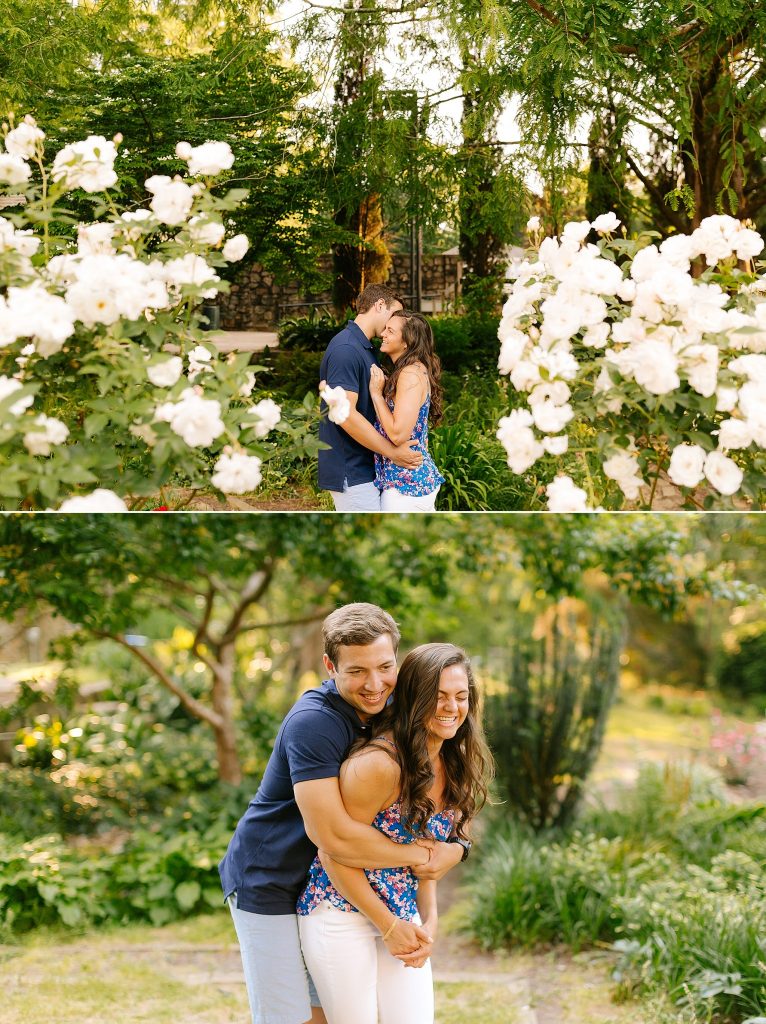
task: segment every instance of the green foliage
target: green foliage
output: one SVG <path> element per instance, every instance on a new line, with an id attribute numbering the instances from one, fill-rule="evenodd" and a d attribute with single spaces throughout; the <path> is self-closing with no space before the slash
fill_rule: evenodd
<path id="1" fill-rule="evenodd" d="M 450 511 L 477 511 L 502 508 L 517 507 L 516 496 L 508 485 L 501 446 L 465 420 L 429 429 L 429 449 L 444 480 L 437 499 L 438 509 Z"/>
<path id="2" fill-rule="evenodd" d="M 537 835 L 516 824 L 494 825 L 480 861 L 473 869 L 474 910 L 470 929 L 486 946 L 527 945 L 564 941 L 576 949 L 589 945 L 610 943 L 616 955 L 613 975 L 621 998 L 664 990 L 688 1012 L 719 1015 L 703 1018 L 738 1022 L 762 1009 L 766 995 L 766 977 L 763 970 L 766 917 L 766 877 L 764 851 L 766 840 L 766 806 L 759 804 L 727 806 L 709 780 L 675 769 L 643 768 L 635 791 L 625 791 L 615 811 L 585 812 L 575 832 Z"/>
<path id="3" fill-rule="evenodd" d="M 573 609 L 560 604 L 545 616 L 543 636 L 533 642 L 530 622 L 522 634 L 518 622 L 510 653 L 510 670 L 505 693 L 489 699 L 487 717 L 488 740 L 494 752 L 505 800 L 536 831 L 569 823 L 581 797 L 584 783 L 599 752 L 608 713 L 618 684 L 622 630 L 619 624 L 601 615 L 584 628 Z"/>
<path id="4" fill-rule="evenodd" d="M 444 315 L 431 318 L 430 322 L 433 330 L 435 347 L 444 371 L 460 374 L 464 374 L 473 370 L 484 372 L 496 369 L 499 347 L 497 334 L 498 322 L 494 317 L 473 315 L 459 316 Z"/>
<path id="5" fill-rule="evenodd" d="M 736 650 L 724 655 L 718 667 L 717 678 L 718 684 L 727 694 L 759 701 L 763 706 L 766 699 L 766 631 L 743 637 L 738 641 Z"/>

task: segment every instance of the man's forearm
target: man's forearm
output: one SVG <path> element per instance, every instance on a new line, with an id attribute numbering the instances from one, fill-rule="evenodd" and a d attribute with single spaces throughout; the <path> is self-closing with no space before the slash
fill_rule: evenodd
<path id="1" fill-rule="evenodd" d="M 395 453 L 394 446 L 376 430 L 372 424 L 356 409 L 353 409 L 348 417 L 340 426 L 355 440 L 368 449 L 387 458 L 391 459 Z"/>
<path id="2" fill-rule="evenodd" d="M 401 844 L 393 842 L 372 826 L 362 824 L 349 819 L 348 828 L 340 835 L 336 833 L 320 836 L 316 845 L 341 864 L 351 867 L 374 869 L 387 867 L 424 866 L 430 858 L 427 848 L 419 844 Z"/>

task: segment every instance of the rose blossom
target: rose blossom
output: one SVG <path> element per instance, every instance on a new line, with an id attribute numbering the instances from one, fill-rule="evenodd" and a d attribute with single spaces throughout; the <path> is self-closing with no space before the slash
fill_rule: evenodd
<path id="1" fill-rule="evenodd" d="M 35 120 L 27 114 L 21 123 L 7 134 L 4 141 L 6 152 L 15 156 L 27 159 L 34 157 L 38 144 L 44 140 L 45 136 L 44 132 L 38 128 Z"/>
<path id="2" fill-rule="evenodd" d="M 11 185 L 23 185 L 28 181 L 31 175 L 31 170 L 25 161 L 19 157 L 11 154 L 0 153 L 0 181 L 6 182 Z"/>
<path id="3" fill-rule="evenodd" d="M 260 401 L 248 411 L 248 416 L 253 415 L 257 418 L 255 424 L 250 424 L 254 427 L 255 437 L 260 438 L 267 436 L 270 431 L 275 428 L 280 421 L 281 417 L 281 409 L 279 405 L 271 399 L 266 398 Z"/>
<path id="4" fill-rule="evenodd" d="M 101 513 L 122 512 L 128 511 L 124 501 L 111 490 L 99 488 L 88 495 L 75 496 L 64 501 L 59 510 L 60 512 L 75 513 L 88 513 L 97 512 Z"/>
<path id="5" fill-rule="evenodd" d="M 62 444 L 69 434 L 69 429 L 62 421 L 41 414 L 33 420 L 34 425 L 41 429 L 30 431 L 24 434 L 24 445 L 32 455 L 49 456 L 52 446 Z"/>
<path id="6" fill-rule="evenodd" d="M 704 467 L 705 476 L 714 488 L 724 495 L 731 495 L 740 489 L 743 478 L 743 472 L 734 461 L 719 451 L 712 451 L 707 456 Z"/>
<path id="7" fill-rule="evenodd" d="M 217 400 L 206 399 L 193 388 L 187 388 L 182 393 L 178 402 L 162 404 L 155 411 L 155 419 L 168 422 L 173 432 L 182 437 L 186 444 L 192 447 L 209 447 L 215 438 L 225 431 L 225 425 L 221 418 L 221 406 Z"/>
<path id="8" fill-rule="evenodd" d="M 209 141 L 197 147 L 191 147 L 181 142 L 176 148 L 176 155 L 188 162 L 189 174 L 193 176 L 216 176 L 224 170 L 231 168 L 234 162 L 234 155 L 228 143 Z"/>
<path id="9" fill-rule="evenodd" d="M 706 453 L 702 447 L 696 444 L 682 443 L 674 448 L 667 471 L 671 481 L 678 486 L 691 487 L 697 486 L 703 478 Z"/>
<path id="10" fill-rule="evenodd" d="M 245 234 L 240 233 L 228 239 L 225 243 L 222 252 L 224 259 L 230 262 L 238 262 L 244 257 L 249 248 L 249 240 Z"/>
<path id="11" fill-rule="evenodd" d="M 339 386 L 331 388 L 326 385 L 320 392 L 320 396 L 328 408 L 328 418 L 332 423 L 341 424 L 349 417 L 351 410 L 350 403 L 343 388 Z"/>
<path id="12" fill-rule="evenodd" d="M 639 474 L 639 468 L 637 459 L 635 455 L 627 452 L 623 452 L 614 455 L 603 463 L 603 470 L 606 476 L 616 481 L 627 498 L 633 500 L 639 497 L 640 488 L 645 482 Z"/>
<path id="13" fill-rule="evenodd" d="M 192 208 L 194 197 L 191 187 L 184 182 L 180 178 L 172 179 L 164 175 L 155 175 L 146 180 L 145 185 L 148 191 L 154 194 L 149 206 L 160 221 L 169 226 L 176 226 L 185 222 Z"/>
<path id="14" fill-rule="evenodd" d="M 117 154 L 115 144 L 101 136 L 89 136 L 86 140 L 65 146 L 55 157 L 51 176 L 54 181 L 62 180 L 68 190 L 80 188 L 89 193 L 101 192 L 117 183 L 117 176 L 113 167 Z"/>
<path id="15" fill-rule="evenodd" d="M 562 475 L 557 477 L 546 488 L 548 499 L 548 510 L 552 512 L 583 512 L 588 511 L 586 492 L 581 488 L 577 487 L 569 476 Z"/>
<path id="16" fill-rule="evenodd" d="M 22 388 L 22 383 L 14 378 L 10 378 L 4 375 L 0 375 L 0 402 L 1 402 L 16 391 Z M 31 394 L 21 398 L 10 406 L 8 410 L 12 416 L 18 417 L 22 415 L 25 409 L 32 405 L 34 398 Z"/>
<path id="17" fill-rule="evenodd" d="M 260 459 L 242 452 L 223 453 L 215 463 L 214 470 L 211 481 L 214 487 L 227 494 L 242 494 L 255 489 L 260 484 L 262 479 Z"/>
<path id="18" fill-rule="evenodd" d="M 749 447 L 753 440 L 752 429 L 748 423 L 739 419 L 730 418 L 721 422 L 718 433 L 718 440 L 720 449 L 740 449 Z"/>
<path id="19" fill-rule="evenodd" d="M 179 379 L 183 369 L 183 362 L 180 356 L 174 356 L 161 362 L 151 365 L 147 367 L 147 376 L 151 383 L 156 386 L 168 388 L 173 386 Z"/>
<path id="20" fill-rule="evenodd" d="M 614 212 L 611 212 L 598 216 L 592 223 L 591 227 L 599 233 L 611 233 L 617 230 L 621 223 Z"/>

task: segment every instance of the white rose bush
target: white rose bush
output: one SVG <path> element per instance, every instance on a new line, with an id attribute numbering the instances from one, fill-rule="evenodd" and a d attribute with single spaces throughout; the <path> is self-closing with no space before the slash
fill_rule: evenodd
<path id="1" fill-rule="evenodd" d="M 541 237 L 539 217 L 529 221 L 530 250 L 508 270 L 512 281 L 499 328 L 499 373 L 508 377 L 515 407 L 500 420 L 497 433 L 512 473 L 525 474 L 542 458 L 545 473 L 556 458 L 550 478 L 539 480 L 550 511 L 584 511 L 606 507 L 653 507 L 660 483 L 675 485 L 686 506 L 712 508 L 763 507 L 766 479 L 766 283 L 755 262 L 765 246 L 760 234 L 730 216 L 707 217 L 690 235 L 673 235 L 662 242 L 653 231 L 632 239 L 616 235 L 621 223 L 613 212 L 593 220 L 567 223 L 560 237 Z M 587 242 L 594 231 L 599 243 Z"/>
<path id="2" fill-rule="evenodd" d="M 288 412 L 255 391 L 256 372 L 247 353 L 222 356 L 201 328 L 200 303 L 229 288 L 217 271 L 245 257 L 249 242 L 242 233 L 226 239 L 226 221 L 247 193 L 222 188 L 215 178 L 232 167 L 233 155 L 227 143 L 178 144 L 176 158 L 187 163 L 187 175 L 155 175 L 146 181 L 146 206 L 119 210 L 110 191 L 118 182 L 119 135 L 113 141 L 96 136 L 68 145 L 46 163 L 44 133 L 29 116 L 5 132 L 0 149 L 0 193 L 18 197 L 0 216 L 0 509 L 112 510 L 149 507 L 170 483 L 237 494 L 255 489 L 262 480 L 262 463 L 279 450 L 312 456 L 319 446 L 310 429 L 318 414 L 315 401 Z M 93 202 L 93 223 L 80 225 L 67 209 L 67 196 L 77 189 Z"/>

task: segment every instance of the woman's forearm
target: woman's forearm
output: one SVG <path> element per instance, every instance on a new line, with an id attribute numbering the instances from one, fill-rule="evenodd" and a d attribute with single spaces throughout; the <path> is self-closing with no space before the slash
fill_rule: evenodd
<path id="1" fill-rule="evenodd" d="M 395 429 L 395 423 L 394 416 L 382 394 L 383 393 L 371 393 L 374 406 L 377 418 L 389 438 L 394 444 L 393 437 Z"/>
<path id="2" fill-rule="evenodd" d="M 375 894 L 364 871 L 359 868 L 342 865 L 326 854 L 322 854 L 322 863 L 335 889 L 350 903 L 362 913 L 385 935 L 395 917 L 383 901 Z"/>
<path id="3" fill-rule="evenodd" d="M 432 931 L 435 931 L 438 916 L 437 905 L 437 882 L 432 880 L 421 880 L 418 885 L 417 898 L 417 905 L 421 920 L 425 923 L 427 922 Z"/>

